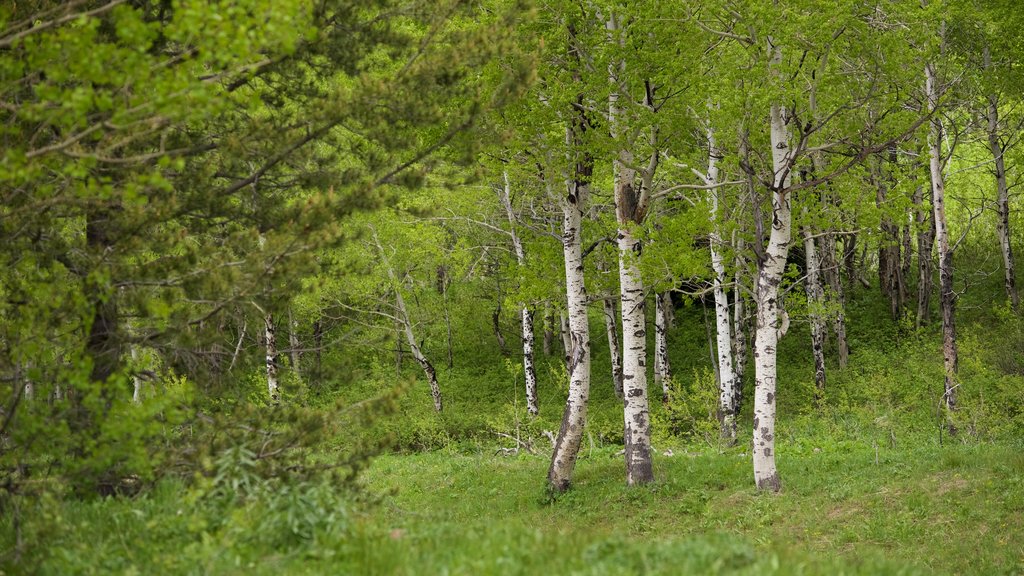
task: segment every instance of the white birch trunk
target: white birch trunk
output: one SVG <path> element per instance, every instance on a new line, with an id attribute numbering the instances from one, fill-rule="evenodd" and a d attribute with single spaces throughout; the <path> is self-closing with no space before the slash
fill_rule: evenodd
<path id="1" fill-rule="evenodd" d="M 803 232 L 807 273 L 806 282 L 806 289 L 808 300 L 808 304 L 811 309 L 810 318 L 812 342 L 812 351 L 815 367 L 815 402 L 819 405 L 823 402 L 826 383 L 826 377 L 824 351 L 824 343 L 826 332 L 824 320 L 819 312 L 824 303 L 824 295 L 819 274 L 820 266 L 815 240 L 810 227 L 804 225 Z"/>
<path id="2" fill-rule="evenodd" d="M 999 100 L 998 96 L 993 94 L 988 97 L 989 104 L 987 113 L 988 127 L 987 131 L 988 139 L 995 166 L 995 175 L 997 187 L 997 232 L 1003 261 L 1004 275 L 1004 286 L 1009 300 L 1013 309 L 1018 309 L 1020 302 L 1015 286 L 1015 273 L 1010 234 L 1009 219 L 1010 215 L 1009 196 L 1004 157 L 1004 149 L 999 136 L 999 112 L 998 108 Z M 991 67 L 991 56 L 987 47 L 984 52 L 985 68 Z"/>
<path id="3" fill-rule="evenodd" d="M 950 242 L 948 227 L 945 212 L 945 190 L 942 153 L 942 130 L 941 121 L 937 114 L 932 118 L 929 139 L 929 161 L 932 190 L 932 200 L 939 260 L 940 284 L 940 304 L 942 319 L 944 365 L 945 369 L 943 403 L 950 412 L 957 409 L 957 388 L 958 352 L 956 337 L 955 314 L 955 306 L 956 296 L 953 284 L 953 248 Z M 935 68 L 929 63 L 925 66 L 926 82 L 926 90 L 929 111 L 934 112 L 938 104 L 938 89 Z M 949 427 L 951 432 L 956 431 L 950 421 Z"/>
<path id="4" fill-rule="evenodd" d="M 371 228 L 373 239 L 383 262 L 395 292 L 396 302 L 396 319 L 400 324 L 413 358 L 422 368 L 428 381 L 435 411 L 439 413 L 443 411 L 443 401 L 434 366 L 423 353 L 415 337 L 410 316 L 402 294 L 400 284 L 394 270 L 388 261 L 386 253 L 378 238 L 375 230 Z"/>
<path id="5" fill-rule="evenodd" d="M 650 438 L 650 418 L 647 386 L 645 294 L 639 264 L 642 245 L 634 230 L 645 220 L 649 201 L 649 184 L 657 165 L 657 152 L 652 155 L 651 162 L 642 179 L 638 179 L 632 152 L 627 142 L 620 142 L 617 156 L 613 164 L 613 177 L 618 228 L 619 270 L 623 331 L 624 432 L 625 458 L 628 485 L 645 484 L 653 480 Z M 609 96 L 609 119 L 611 135 L 616 141 L 623 137 L 624 112 L 619 105 L 620 93 L 624 80 L 625 65 L 622 59 L 609 64 L 609 74 L 612 90 Z M 612 14 L 606 25 L 610 41 L 621 47 L 624 43 L 616 15 Z"/>
<path id="6" fill-rule="evenodd" d="M 735 403 L 737 399 L 736 386 L 737 379 L 733 364 L 732 336 L 730 324 L 728 299 L 725 291 L 726 273 L 723 257 L 721 253 L 722 239 L 720 224 L 720 188 L 711 188 L 710 220 L 712 225 L 709 240 L 712 267 L 714 274 L 713 285 L 715 305 L 716 333 L 716 356 L 719 378 L 719 413 L 722 438 L 730 444 L 735 443 L 737 407 Z M 719 180 L 718 160 L 720 153 L 716 146 L 714 132 L 710 127 L 707 134 L 709 143 L 709 156 L 706 183 L 710 186 L 716 186 Z M 737 310 L 741 310 L 742 303 L 737 284 L 736 296 Z"/>
<path id="7" fill-rule="evenodd" d="M 588 195 L 587 184 L 578 180 L 568 183 L 568 194 L 561 204 L 563 212 L 563 252 L 567 292 L 568 326 L 569 341 L 565 344 L 568 358 L 569 392 L 558 436 L 555 443 L 548 479 L 549 488 L 556 493 L 569 489 L 586 421 L 590 384 L 590 343 L 581 241 L 582 218 Z"/>
<path id="8" fill-rule="evenodd" d="M 734 373 L 734 392 L 733 409 L 737 419 L 741 410 L 743 381 L 745 373 L 748 347 L 746 308 L 746 297 L 742 291 L 744 284 L 744 276 L 743 272 L 746 268 L 746 263 L 743 256 L 745 245 L 743 238 L 738 234 L 734 234 L 734 245 L 736 253 L 734 281 L 732 344 L 734 355 L 733 369 Z"/>
<path id="9" fill-rule="evenodd" d="M 533 312 L 524 304 L 521 314 L 521 320 L 525 390 L 528 413 L 536 416 L 539 412 L 536 390 L 536 374 L 534 364 L 534 341 Z M 516 227 L 517 222 L 511 201 L 511 186 L 507 171 L 503 173 L 504 185 L 500 192 L 500 196 L 509 224 L 509 231 L 518 265 L 521 269 L 525 269 L 525 253 L 522 242 L 518 235 Z"/>
<path id="10" fill-rule="evenodd" d="M 618 336 L 618 315 L 616 310 L 615 299 L 611 298 L 606 298 L 603 302 L 603 314 L 608 342 L 614 388 L 617 398 L 623 398 L 623 384 L 622 361 Z"/>
<path id="11" fill-rule="evenodd" d="M 401 321 L 408 346 L 414 359 L 422 368 L 428 381 L 435 410 L 439 414 L 443 409 L 443 401 L 436 374 L 436 369 L 423 353 L 415 338 L 408 311 L 399 287 L 395 285 L 397 310 Z"/>
<path id="12" fill-rule="evenodd" d="M 301 358 L 300 346 L 301 346 L 298 335 L 298 324 L 294 317 L 290 308 L 288 312 L 289 322 L 289 335 L 290 357 L 293 371 L 297 377 L 301 378 L 300 364 Z"/>
<path id="13" fill-rule="evenodd" d="M 668 354 L 667 333 L 671 323 L 671 298 L 668 292 L 655 294 L 655 386 L 661 388 L 663 401 L 668 401 L 670 391 L 669 386 L 669 381 L 671 377 L 671 369 Z"/>
<path id="14" fill-rule="evenodd" d="M 785 313 L 781 310 L 779 289 L 786 264 L 791 233 L 791 209 L 788 193 L 792 160 L 784 108 L 774 103 L 771 107 L 771 138 L 774 178 L 772 189 L 772 229 L 758 276 L 755 292 L 757 315 L 755 342 L 755 387 L 753 430 L 753 466 L 755 483 L 759 490 L 780 491 L 781 485 L 775 461 L 775 436 L 777 357 L 777 346 Z M 781 51 L 776 47 L 772 62 L 781 62 Z"/>
<path id="15" fill-rule="evenodd" d="M 133 395 L 132 400 L 134 404 L 140 404 L 142 400 L 143 388 L 143 383 L 141 378 L 136 373 L 132 375 L 133 385 Z M 138 351 L 135 346 L 131 346 L 130 351 L 133 367 L 133 372 L 137 372 L 138 368 Z"/>
<path id="16" fill-rule="evenodd" d="M 275 326 L 272 314 L 268 313 L 264 317 L 265 323 L 266 368 L 268 393 L 271 403 L 276 405 L 280 402 L 277 366 L 277 357 L 278 353 L 276 343 Z"/>

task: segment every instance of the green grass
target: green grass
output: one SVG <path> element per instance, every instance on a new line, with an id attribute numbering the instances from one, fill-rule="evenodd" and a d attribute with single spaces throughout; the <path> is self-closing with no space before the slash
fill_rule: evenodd
<path id="1" fill-rule="evenodd" d="M 657 459 L 657 481 L 653 486 L 631 489 L 623 486 L 623 463 L 609 450 L 600 451 L 579 463 L 575 489 L 552 503 L 543 502 L 538 481 L 546 472 L 546 461 L 533 457 L 504 458 L 487 454 L 391 456 L 380 459 L 366 476 L 367 485 L 396 492 L 370 524 L 378 530 L 398 535 L 386 549 L 399 573 L 415 573 L 416 567 L 429 566 L 428 572 L 477 573 L 530 573 L 555 570 L 590 574 L 621 573 L 837 573 L 1007 573 L 1024 570 L 1024 456 L 1009 446 L 958 446 L 900 451 L 885 449 L 875 450 L 824 451 L 793 457 L 780 448 L 780 468 L 785 486 L 782 495 L 759 495 L 750 487 L 750 457 L 736 450 L 726 453 L 681 453 Z"/>
<path id="2" fill-rule="evenodd" d="M 39 573 L 402 574 L 998 574 L 1024 572 L 1024 455 L 1015 447 L 1003 445 L 959 445 L 901 450 L 845 449 L 790 455 L 782 445 L 778 459 L 785 489 L 778 495 L 757 494 L 751 487 L 750 457 L 738 448 L 725 453 L 680 451 L 656 459 L 657 483 L 640 489 L 624 487 L 621 457 L 611 448 L 596 449 L 579 460 L 574 489 L 554 501 L 545 499 L 542 488 L 547 462 L 543 457 L 494 455 L 492 450 L 467 453 L 448 451 L 380 457 L 363 478 L 367 491 L 388 496 L 352 515 L 347 531 L 318 534 L 300 546 L 278 549 L 210 528 L 210 518 L 193 513 L 178 484 L 166 484 L 143 498 L 64 502 L 47 510 L 49 531 L 33 536 L 47 539 L 38 564 Z M 250 530 L 261 528 L 258 517 Z"/>

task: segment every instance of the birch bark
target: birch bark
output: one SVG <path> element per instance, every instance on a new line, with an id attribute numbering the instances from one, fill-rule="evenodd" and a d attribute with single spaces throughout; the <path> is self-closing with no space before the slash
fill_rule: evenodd
<path id="1" fill-rule="evenodd" d="M 621 399 L 623 398 L 623 382 L 622 361 L 618 336 L 618 316 L 615 303 L 617 299 L 611 298 L 607 298 L 603 300 L 603 314 L 608 342 L 612 372 L 613 382 L 616 396 Z"/>
<path id="2" fill-rule="evenodd" d="M 534 314 L 525 304 L 521 311 L 521 321 L 525 390 L 528 413 L 536 416 L 539 412 L 536 389 L 536 374 L 534 364 L 534 328 L 533 324 Z M 509 223 L 509 231 L 518 265 L 521 269 L 525 268 L 525 253 L 523 245 L 517 231 L 517 220 L 511 203 L 511 186 L 507 171 L 503 173 L 504 184 L 499 195 Z"/>
<path id="3" fill-rule="evenodd" d="M 669 292 L 663 292 L 655 295 L 656 314 L 655 323 L 655 386 L 662 388 L 662 400 L 667 401 L 669 397 L 669 383 L 671 376 L 671 369 L 668 354 L 667 333 L 671 324 L 672 312 L 671 298 Z"/>
<path id="4" fill-rule="evenodd" d="M 811 310 L 809 315 L 811 327 L 812 349 L 815 367 L 815 403 L 820 406 L 823 401 L 826 384 L 826 377 L 824 351 L 824 343 L 826 331 L 825 324 L 820 312 L 824 302 L 824 296 L 819 276 L 820 264 L 817 252 L 814 236 L 809 226 L 803 226 L 803 232 L 807 272 L 806 283 L 806 288 L 809 306 Z"/>
<path id="5" fill-rule="evenodd" d="M 300 349 L 301 345 L 298 334 L 298 323 L 294 318 L 292 310 L 288 309 L 289 329 L 289 341 L 291 365 L 292 369 L 297 377 L 301 378 L 300 362 L 301 360 L 301 353 Z"/>
<path id="6" fill-rule="evenodd" d="M 1003 261 L 1004 275 L 1004 285 L 1008 299 L 1014 309 L 1018 309 L 1020 302 L 1015 286 L 1016 281 L 1010 234 L 1010 212 L 1008 188 L 1004 157 L 1005 150 L 1000 140 L 999 129 L 999 97 L 994 94 L 988 96 L 987 125 L 987 133 L 990 149 L 993 156 L 995 169 L 994 173 L 997 185 L 997 232 Z M 985 69 L 991 67 L 991 56 L 987 47 L 984 52 Z"/>
<path id="7" fill-rule="evenodd" d="M 279 395 L 278 372 L 277 368 L 278 362 L 278 353 L 276 343 L 276 330 L 272 314 L 269 313 L 265 315 L 265 336 L 266 358 L 266 366 L 268 393 L 272 404 L 278 404 L 280 399 Z"/>
<path id="8" fill-rule="evenodd" d="M 709 145 L 709 155 L 706 182 L 710 189 L 710 208 L 711 232 L 709 236 L 710 253 L 714 275 L 713 286 L 715 304 L 717 361 L 720 385 L 719 394 L 719 414 L 722 438 L 730 445 L 734 443 L 736 438 L 737 395 L 736 388 L 737 377 L 734 367 L 728 299 L 725 290 L 726 273 L 724 261 L 721 251 L 722 242 L 720 210 L 721 188 L 713 188 L 719 180 L 718 160 L 721 154 L 716 145 L 714 131 L 709 128 L 707 134 Z M 737 307 L 742 306 L 738 288 L 736 293 Z"/>
<path id="9" fill-rule="evenodd" d="M 435 411 L 439 413 L 443 411 L 443 400 L 436 373 L 435 367 L 423 353 L 415 337 L 411 320 L 401 289 L 397 275 L 388 258 L 383 246 L 379 241 L 376 231 L 371 228 L 372 237 L 395 292 L 396 308 L 395 316 L 404 334 L 412 356 L 423 370 L 428 381 Z"/>
<path id="10" fill-rule="evenodd" d="M 618 227 L 619 271 L 623 329 L 624 436 L 627 485 L 650 483 L 653 479 L 650 439 L 650 423 L 646 363 L 646 324 L 644 288 L 639 266 L 643 243 L 636 235 L 637 228 L 646 218 L 650 197 L 650 184 L 657 166 L 658 155 L 655 149 L 648 166 L 640 178 L 634 164 L 634 156 L 624 130 L 625 112 L 619 101 L 629 98 L 625 88 L 625 61 L 616 59 L 609 66 L 609 78 L 612 88 L 609 97 L 609 122 L 612 139 L 618 142 L 619 150 L 613 165 L 613 182 Z M 617 17 L 613 12 L 605 25 L 611 42 L 619 47 L 625 45 Z M 656 131 L 652 128 L 652 142 Z"/>
<path id="11" fill-rule="evenodd" d="M 950 242 L 948 227 L 945 212 L 945 189 L 942 152 L 942 127 L 940 118 L 936 115 L 932 118 L 929 142 L 929 161 L 932 190 L 932 201 L 938 249 L 940 281 L 939 294 L 942 319 L 944 367 L 945 369 L 943 403 L 949 412 L 955 411 L 957 407 L 957 391 L 958 351 L 956 335 L 955 314 L 956 296 L 953 283 L 953 248 Z M 925 68 L 926 82 L 926 90 L 929 112 L 934 113 L 938 105 L 938 81 L 933 63 L 928 63 Z M 949 427 L 951 433 L 956 431 L 951 421 Z"/>
<path id="12" fill-rule="evenodd" d="M 770 132 L 774 176 L 771 193 L 773 218 L 769 241 L 760 266 L 755 293 L 757 316 L 755 343 L 755 389 L 753 431 L 753 466 L 755 483 L 759 490 L 780 491 L 781 485 L 775 461 L 775 431 L 777 364 L 777 348 L 784 311 L 780 310 L 779 289 L 786 264 L 791 236 L 791 209 L 788 191 L 793 160 L 785 109 L 777 103 L 771 105 Z M 779 47 L 771 46 L 773 52 L 771 62 L 773 68 L 781 63 L 782 53 Z"/>
<path id="13" fill-rule="evenodd" d="M 576 179 L 568 183 L 568 193 L 561 203 L 563 214 L 563 252 L 567 291 L 568 325 L 569 340 L 566 344 L 569 376 L 569 393 L 559 432 L 556 440 L 548 476 L 548 487 L 555 492 L 563 492 L 569 488 L 586 421 L 590 383 L 590 348 L 581 240 L 581 232 L 583 211 L 589 196 L 588 183 L 584 178 L 589 178 L 589 169 L 586 174 L 578 174 Z"/>
<path id="14" fill-rule="evenodd" d="M 582 149 L 582 138 L 589 125 L 582 104 L 585 96 L 578 94 L 572 124 L 566 131 L 567 147 L 575 159 L 573 173 L 566 181 L 566 192 L 559 202 L 563 215 L 562 240 L 567 299 L 569 341 L 566 345 L 568 362 L 569 390 L 558 436 L 555 440 L 551 463 L 548 473 L 548 489 L 554 493 L 564 492 L 570 485 L 586 421 L 590 387 L 590 347 L 586 292 L 581 241 L 583 216 L 589 199 L 589 184 L 593 169 L 593 158 Z M 576 46 L 575 28 L 569 26 L 570 56 L 579 66 L 580 55 Z M 578 69 L 573 72 L 574 79 L 580 81 Z"/>

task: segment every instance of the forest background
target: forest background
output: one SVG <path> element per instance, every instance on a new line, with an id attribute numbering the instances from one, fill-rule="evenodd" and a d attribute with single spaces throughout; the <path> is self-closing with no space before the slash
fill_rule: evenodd
<path id="1" fill-rule="evenodd" d="M 1011 1 L 868 0 L 564 2 L 418 0 L 38 1 L 0 5 L 0 510 L 0 570 L 13 573 L 266 572 L 638 573 L 1011 572 L 1023 570 L 1024 319 L 1020 316 L 1014 249 L 1020 250 L 1021 16 Z"/>

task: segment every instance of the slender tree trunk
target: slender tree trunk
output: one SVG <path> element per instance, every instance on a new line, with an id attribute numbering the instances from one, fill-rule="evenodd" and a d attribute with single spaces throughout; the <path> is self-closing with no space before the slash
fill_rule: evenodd
<path id="1" fill-rule="evenodd" d="M 568 366 L 569 390 L 558 436 L 555 441 L 548 476 L 548 489 L 554 493 L 564 492 L 570 485 L 586 422 L 590 385 L 590 342 L 583 260 L 581 243 L 583 214 L 589 199 L 589 184 L 593 169 L 593 158 L 583 150 L 583 137 L 589 123 L 583 108 L 584 95 L 578 93 L 574 109 L 572 125 L 566 130 L 566 142 L 575 160 L 574 174 L 566 183 L 566 193 L 559 202 L 563 215 L 562 240 L 570 342 L 566 343 L 567 355 L 571 360 Z M 570 56 L 579 67 L 580 56 L 575 44 L 575 29 L 569 25 Z M 574 79 L 581 80 L 578 69 L 574 74 Z"/>
<path id="2" fill-rule="evenodd" d="M 448 370 L 452 370 L 454 366 L 453 347 L 453 334 L 449 307 L 448 290 L 449 285 L 446 268 L 443 265 L 440 269 L 445 271 L 443 275 L 439 274 L 441 283 L 440 284 L 442 298 L 443 312 L 446 330 L 446 357 Z"/>
<path id="3" fill-rule="evenodd" d="M 777 345 L 780 335 L 780 298 L 779 289 L 786 264 L 791 233 L 791 208 L 788 193 L 792 160 L 788 129 L 784 108 L 774 103 L 771 107 L 771 138 L 774 178 L 772 189 L 772 229 L 758 276 L 755 294 L 757 309 L 757 323 L 755 341 L 755 388 L 753 430 L 753 466 L 755 483 L 759 490 L 777 492 L 782 488 L 775 460 L 775 437 L 777 358 Z M 776 63 L 781 61 L 781 50 L 775 47 L 772 60 Z"/>
<path id="4" fill-rule="evenodd" d="M 930 301 L 932 290 L 932 273 L 933 258 L 932 254 L 935 235 L 934 215 L 932 210 L 924 208 L 924 187 L 919 185 L 912 198 L 915 209 L 915 219 L 917 233 L 918 277 L 917 310 L 915 324 L 917 329 L 930 321 Z"/>
<path id="5" fill-rule="evenodd" d="M 826 384 L 826 376 L 824 352 L 824 344 L 826 329 L 824 320 L 819 312 L 824 304 L 824 296 L 820 280 L 820 265 L 815 240 L 810 227 L 804 225 L 803 231 L 807 273 L 806 284 L 806 290 L 808 298 L 808 304 L 811 309 L 810 318 L 812 341 L 812 350 L 815 366 L 815 403 L 819 406 L 823 403 Z"/>
<path id="6" fill-rule="evenodd" d="M 527 405 L 528 413 L 532 415 L 539 415 L 539 409 L 537 397 L 537 390 L 536 373 L 534 365 L 534 330 L 533 326 L 534 314 L 529 308 L 524 306 L 522 310 L 522 329 L 524 373 Z"/>
<path id="7" fill-rule="evenodd" d="M 277 405 L 280 401 L 278 377 L 278 352 L 276 344 L 276 329 L 272 314 L 267 313 L 264 318 L 265 324 L 266 369 L 268 393 L 271 404 Z"/>
<path id="8" fill-rule="evenodd" d="M 288 309 L 289 327 L 289 335 L 290 357 L 293 371 L 297 377 L 301 378 L 301 371 L 300 367 L 301 357 L 301 344 L 298 333 L 298 323 L 294 318 L 292 310 Z"/>
<path id="9" fill-rule="evenodd" d="M 589 166 L 583 174 L 578 168 L 576 180 L 569 183 L 567 198 L 562 202 L 563 218 L 563 250 L 567 292 L 568 324 L 569 341 L 566 345 L 569 377 L 569 392 L 548 475 L 548 488 L 557 493 L 569 489 L 586 421 L 590 383 L 590 346 L 581 240 L 582 217 L 588 194 Z M 570 136 L 572 142 L 576 137 Z"/>
<path id="10" fill-rule="evenodd" d="M 956 336 L 955 315 L 956 296 L 953 283 L 953 247 L 950 242 L 949 234 L 945 212 L 945 187 L 943 171 L 942 144 L 942 128 L 940 120 L 937 115 L 932 119 L 929 143 L 929 153 L 933 211 L 936 230 L 936 239 L 938 246 L 940 282 L 939 293 L 942 318 L 943 346 L 945 373 L 943 400 L 946 408 L 951 412 L 957 409 L 957 390 L 958 352 Z M 926 92 L 928 99 L 929 111 L 934 111 L 938 104 L 938 90 L 936 74 L 933 64 L 929 63 L 925 67 L 926 79 Z M 956 432 L 951 420 L 949 426 L 950 432 Z"/>
<path id="11" fill-rule="evenodd" d="M 843 235 L 843 266 L 846 272 L 847 280 L 851 290 L 855 287 L 859 280 L 859 276 L 857 268 L 857 236 L 856 232 L 850 231 Z"/>
<path id="12" fill-rule="evenodd" d="M 900 299 L 903 291 L 900 279 L 900 258 L 899 229 L 888 215 L 884 215 L 881 222 L 881 236 L 879 242 L 878 259 L 879 286 L 883 295 L 890 300 L 890 315 L 894 321 L 898 321 L 901 315 L 901 304 Z M 873 165 L 872 176 L 876 189 L 876 206 L 880 209 L 885 209 L 887 204 L 887 176 L 882 166 L 884 159 L 877 159 L 877 165 Z"/>
<path id="13" fill-rule="evenodd" d="M 655 294 L 655 386 L 662 388 L 662 400 L 667 402 L 669 395 L 669 381 L 671 377 L 671 370 L 668 356 L 667 333 L 671 323 L 671 300 L 668 292 Z"/>
<path id="14" fill-rule="evenodd" d="M 528 412 L 532 415 L 537 415 L 539 411 L 536 390 L 536 375 L 534 365 L 534 328 L 533 323 L 534 313 L 524 304 L 521 314 L 524 374 Z M 524 247 L 517 231 L 517 221 L 511 199 L 511 185 L 507 171 L 503 173 L 504 185 L 498 193 L 510 226 L 509 231 L 518 265 L 522 270 L 526 267 Z"/>
<path id="15" fill-rule="evenodd" d="M 400 376 L 403 365 L 404 353 L 404 328 L 403 324 L 397 316 L 394 320 L 395 338 L 395 358 L 396 376 Z"/>
<path id="16" fill-rule="evenodd" d="M 138 366 L 138 351 L 136 346 L 133 345 L 129 348 L 133 366 L 133 373 L 132 377 L 133 383 L 133 395 L 132 400 L 134 404 L 140 404 L 142 400 L 143 388 L 143 382 L 141 377 L 137 374 Z"/>
<path id="17" fill-rule="evenodd" d="M 384 263 L 390 280 L 395 291 L 396 309 L 396 319 L 401 326 L 411 353 L 414 359 L 422 368 L 428 381 L 435 410 L 439 414 L 443 409 L 443 403 L 442 396 L 434 366 L 423 353 L 415 337 L 411 320 L 406 304 L 402 295 L 398 277 L 388 261 L 387 254 L 377 236 L 375 229 L 371 228 L 373 240 Z"/>
<path id="18" fill-rule="evenodd" d="M 609 298 L 603 299 L 603 313 L 609 348 L 613 382 L 615 393 L 618 398 L 623 398 L 623 382 L 622 361 L 618 336 L 618 316 L 615 303 L 617 299 Z"/>
<path id="19" fill-rule="evenodd" d="M 322 321 L 318 318 L 313 325 L 313 334 L 315 350 L 315 381 L 317 386 L 320 385 L 322 377 L 322 358 L 323 336 L 323 326 Z M 401 357 L 398 358 L 399 370 L 400 368 Z M 400 349 L 395 352 L 400 355 Z"/>
<path id="20" fill-rule="evenodd" d="M 827 300 L 835 303 L 830 316 L 836 338 L 838 356 L 838 367 L 843 370 L 847 365 L 849 352 L 846 330 L 845 305 L 845 291 L 836 255 L 835 234 L 831 231 L 826 231 L 821 238 L 821 245 L 820 266 L 824 273 L 825 280 L 828 287 Z"/>
<path id="21" fill-rule="evenodd" d="M 443 401 L 434 366 L 423 353 L 415 338 L 412 325 L 404 299 L 397 285 L 395 286 L 397 310 L 410 351 L 415 361 L 421 366 L 428 381 L 435 410 L 439 414 L 443 409 Z"/>
<path id="22" fill-rule="evenodd" d="M 554 323 L 553 313 L 549 304 L 545 304 L 543 320 L 543 352 L 545 356 L 550 356 L 552 352 L 552 343 L 554 335 L 553 327 Z"/>
<path id="23" fill-rule="evenodd" d="M 228 368 L 228 373 L 232 370 L 236 363 L 241 353 L 247 329 L 247 321 L 243 319 L 242 327 L 239 332 L 239 337 Z"/>
<path id="24" fill-rule="evenodd" d="M 720 228 L 721 196 L 721 188 L 712 188 L 710 192 L 710 209 L 711 231 L 709 237 L 710 254 L 714 276 L 713 286 L 715 305 L 716 347 L 717 371 L 719 375 L 719 415 L 721 436 L 730 446 L 736 441 L 737 391 L 737 376 L 733 365 L 732 332 L 730 324 L 728 299 L 725 291 L 726 275 L 724 260 L 721 253 L 722 237 Z M 709 157 L 706 183 L 710 186 L 716 186 L 719 180 L 718 159 L 722 156 L 716 145 L 714 131 L 709 128 L 707 133 L 709 144 Z M 742 305 L 737 283 L 736 294 L 737 307 L 741 309 Z"/>
<path id="25" fill-rule="evenodd" d="M 651 183 L 658 161 L 655 126 L 651 132 L 651 142 L 655 148 L 646 169 L 640 174 L 634 164 L 634 156 L 629 142 L 619 142 L 618 154 L 613 163 L 613 184 L 618 228 L 619 270 L 623 331 L 624 433 L 627 485 L 645 484 L 653 481 L 653 474 L 646 364 L 647 353 L 645 303 L 646 299 L 639 263 L 643 245 L 636 231 L 646 218 L 649 209 Z M 625 116 L 618 100 L 629 98 L 628 93 L 619 94 L 625 83 L 625 62 L 618 60 L 609 65 L 610 84 L 613 88 L 609 96 L 609 123 L 611 135 L 618 142 L 629 127 L 623 125 Z M 620 26 L 616 15 L 612 12 L 606 26 L 611 43 L 624 47 L 624 33 Z M 646 104 L 653 110 L 651 101 L 652 91 L 648 85 Z"/>
<path id="26" fill-rule="evenodd" d="M 994 159 L 997 188 L 997 232 L 1000 245 L 1004 271 L 1004 285 L 1009 301 L 1014 309 L 1018 309 L 1020 302 L 1015 286 L 1015 273 L 1010 234 L 1010 213 L 1009 198 L 1004 157 L 1004 149 L 999 136 L 999 100 L 997 95 L 989 95 L 988 100 L 988 127 L 987 132 L 990 149 Z M 986 69 L 990 64 L 990 54 L 986 47 L 985 56 Z"/>
<path id="27" fill-rule="evenodd" d="M 908 212 L 906 224 L 901 228 L 902 242 L 902 261 L 900 269 L 901 286 L 903 289 L 901 300 L 905 308 L 909 307 L 910 292 L 910 283 L 913 271 L 913 244 L 912 235 L 914 224 L 914 214 Z"/>
<path id="28" fill-rule="evenodd" d="M 732 346 L 735 356 L 733 364 L 734 376 L 734 388 L 733 412 L 737 420 L 740 412 L 743 398 L 743 386 L 747 357 L 748 345 L 746 309 L 746 297 L 741 290 L 743 279 L 742 270 L 747 269 L 741 255 L 737 254 L 737 267 L 734 278 L 735 286 L 733 294 L 733 309 Z M 743 238 L 737 238 L 735 245 L 738 250 L 742 250 L 744 246 Z"/>
<path id="29" fill-rule="evenodd" d="M 499 300 L 499 302 L 492 314 L 492 327 L 502 355 L 507 357 L 509 354 L 505 339 L 502 333 L 500 323 L 500 318 L 502 310 L 502 306 Z"/>
<path id="30" fill-rule="evenodd" d="M 87 355 L 92 361 L 90 381 L 100 386 L 100 392 L 106 406 L 112 402 L 114 394 L 107 382 L 119 369 L 123 353 L 117 292 L 87 277 L 85 281 L 87 296 L 94 309 L 85 345 Z M 86 243 L 89 253 L 98 259 L 114 245 L 114 222 L 111 209 L 87 213 L 86 232 Z M 72 396 L 75 406 L 73 420 L 77 420 L 76 415 L 84 418 L 81 423 L 85 428 L 92 424 L 88 419 L 87 408 L 81 405 L 81 394 Z"/>

